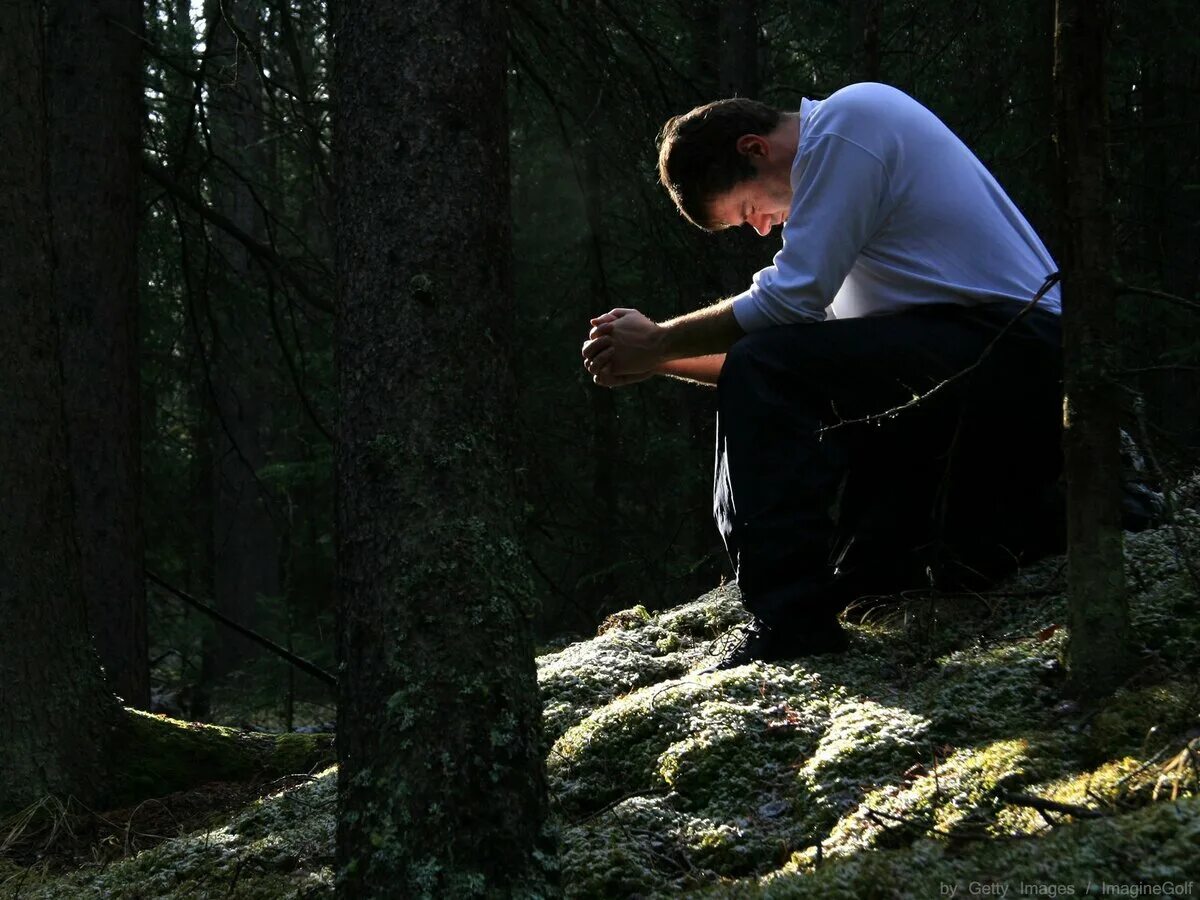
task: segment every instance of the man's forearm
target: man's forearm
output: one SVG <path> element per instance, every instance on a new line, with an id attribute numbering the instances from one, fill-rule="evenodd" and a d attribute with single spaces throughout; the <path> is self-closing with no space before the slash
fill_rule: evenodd
<path id="1" fill-rule="evenodd" d="M 656 373 L 708 386 L 716 386 L 726 355 L 722 353 L 689 358 L 678 359 L 662 363 L 655 369 Z"/>
<path id="2" fill-rule="evenodd" d="M 733 315 L 732 300 L 728 299 L 659 324 L 664 331 L 660 354 L 664 361 L 680 360 L 725 353 L 745 333 Z"/>

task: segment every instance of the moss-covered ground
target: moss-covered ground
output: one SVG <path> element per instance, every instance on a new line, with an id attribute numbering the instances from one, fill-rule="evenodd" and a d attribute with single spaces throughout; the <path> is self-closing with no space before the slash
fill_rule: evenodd
<path id="1" fill-rule="evenodd" d="M 849 653 L 697 675 L 743 616 L 733 588 L 720 588 L 690 603 L 654 616 L 637 606 L 611 619 L 600 635 L 539 658 L 552 803 L 561 839 L 565 891 L 572 897 L 741 896 L 837 898 L 933 898 L 941 896 L 1063 896 L 1136 896 L 1200 895 L 1200 590 L 1200 517 L 1186 511 L 1178 526 L 1127 536 L 1127 560 L 1139 669 L 1113 697 L 1092 708 L 1075 703 L 1067 693 L 1061 559 L 1038 564 L 989 594 L 930 597 L 878 610 L 854 626 Z M 0 861 L 0 894 L 25 897 L 331 897 L 335 780 L 331 770 L 254 803 L 218 827 L 173 840 L 109 866 L 56 874 Z"/>

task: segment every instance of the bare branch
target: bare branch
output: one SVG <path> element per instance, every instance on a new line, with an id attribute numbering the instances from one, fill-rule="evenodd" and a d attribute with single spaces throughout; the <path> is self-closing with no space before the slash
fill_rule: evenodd
<path id="1" fill-rule="evenodd" d="M 1065 814 L 1084 819 L 1096 819 L 1112 817 L 1110 813 L 1076 805 L 1063 803 L 1032 795 L 1014 793 L 1004 795 L 1005 801 L 1013 805 L 1035 809 L 1041 813 L 1053 812 Z"/>
<path id="2" fill-rule="evenodd" d="M 287 281 L 310 306 L 329 314 L 333 314 L 333 307 L 331 303 L 313 292 L 302 273 L 297 272 L 294 264 L 277 253 L 273 248 L 254 239 L 229 219 L 213 209 L 200 198 L 174 181 L 164 172 L 149 161 L 143 160 L 143 171 L 154 181 L 172 196 L 181 201 L 204 219 L 235 239 L 257 258 L 270 266 L 283 280 Z"/>
<path id="3" fill-rule="evenodd" d="M 904 404 L 879 413 L 842 421 L 818 429 L 817 433 L 821 434 L 852 424 L 867 424 L 892 418 L 904 410 L 911 409 L 938 394 L 950 385 L 969 375 L 983 363 L 997 343 L 1020 321 L 1032 310 L 1052 287 L 1059 282 L 1060 278 L 1058 271 L 1047 276 L 1042 285 L 1034 296 L 995 336 L 982 351 L 974 363 L 951 376 L 923 394 L 915 396 Z"/>
<path id="4" fill-rule="evenodd" d="M 1116 283 L 1115 292 L 1118 296 L 1129 295 L 1142 295 L 1165 301 L 1195 312 L 1200 312 L 1200 300 L 1192 299 L 1158 290 L 1120 283 Z"/>

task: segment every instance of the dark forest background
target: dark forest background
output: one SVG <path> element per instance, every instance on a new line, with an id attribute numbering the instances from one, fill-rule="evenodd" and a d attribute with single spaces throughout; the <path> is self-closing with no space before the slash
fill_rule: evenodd
<path id="1" fill-rule="evenodd" d="M 1059 255 L 1054 199 L 1053 0 L 955 2 L 736 0 L 642 3 L 626 0 L 520 0 L 511 5 L 509 89 L 519 396 L 508 417 L 522 486 L 523 544 L 541 596 L 540 637 L 587 633 L 617 608 L 673 605 L 715 585 L 729 569 L 710 517 L 713 399 L 708 391 L 658 379 L 615 393 L 594 387 L 579 362 L 588 317 L 621 305 L 665 318 L 735 292 L 776 250 L 778 239 L 738 233 L 707 236 L 684 224 L 655 180 L 655 134 L 667 117 L 720 96 L 747 95 L 791 109 L 854 81 L 881 80 L 901 87 L 933 110 L 980 156 Z M 150 0 L 146 3 L 144 165 L 140 233 L 139 366 L 146 568 L 155 576 L 324 667 L 335 668 L 332 436 L 337 418 L 333 364 L 333 186 L 330 170 L 330 38 L 325 3 L 282 1 L 233 3 Z M 1116 5 L 1109 57 L 1111 196 L 1118 282 L 1126 288 L 1120 307 L 1130 426 L 1153 451 L 1154 481 L 1169 481 L 1192 469 L 1200 437 L 1200 6 L 1187 0 Z M 152 688 L 160 708 L 193 717 L 278 728 L 333 719 L 328 689 L 151 584 L 148 604 Z M 430 219 L 462 215 L 449 204 L 424 211 Z"/>

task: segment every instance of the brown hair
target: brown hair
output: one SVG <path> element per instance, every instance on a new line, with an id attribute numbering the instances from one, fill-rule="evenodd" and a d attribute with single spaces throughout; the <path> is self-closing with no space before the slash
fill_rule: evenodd
<path id="1" fill-rule="evenodd" d="M 754 177 L 756 171 L 749 158 L 737 151 L 736 142 L 745 134 L 766 135 L 776 128 L 783 115 L 782 111 L 762 103 L 744 98 L 734 98 L 712 102 L 670 119 L 663 127 L 659 137 L 658 177 L 682 215 L 695 225 L 707 231 L 714 231 L 726 226 L 711 219 L 711 201 L 741 182 Z"/>

